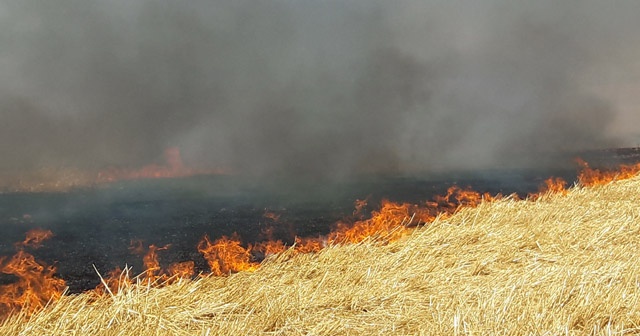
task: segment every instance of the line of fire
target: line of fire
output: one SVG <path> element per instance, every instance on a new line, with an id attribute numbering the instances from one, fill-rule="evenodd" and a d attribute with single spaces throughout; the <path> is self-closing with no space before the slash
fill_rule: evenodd
<path id="1" fill-rule="evenodd" d="M 179 280 L 255 271 L 266 258 L 287 254 L 313 253 L 332 245 L 357 243 L 367 239 L 375 239 L 382 244 L 401 239 L 415 227 L 427 225 L 436 219 L 450 216 L 461 209 L 507 197 L 531 201 L 548 193 L 564 193 L 571 185 L 592 186 L 632 177 L 640 173 L 640 148 L 625 148 L 566 155 L 572 163 L 566 167 L 550 171 L 507 170 L 423 176 L 384 176 L 347 183 L 301 185 L 296 188 L 262 188 L 224 169 L 201 170 L 188 168 L 183 162 L 178 147 L 165 150 L 164 164 L 155 164 L 135 169 L 108 169 L 90 178 L 85 176 L 65 182 L 29 184 L 28 180 L 0 194 L 3 206 L 0 210 L 3 232 L 0 244 L 0 312 L 3 317 L 22 311 L 28 316 L 65 294 L 89 292 L 97 296 L 112 295 L 125 285 L 165 286 Z"/>

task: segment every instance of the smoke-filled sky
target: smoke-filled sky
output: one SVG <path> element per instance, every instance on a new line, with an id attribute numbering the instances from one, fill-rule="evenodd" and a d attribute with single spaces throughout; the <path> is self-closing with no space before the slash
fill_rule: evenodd
<path id="1" fill-rule="evenodd" d="M 0 171 L 28 170 L 51 166 L 93 169 L 140 166 L 159 160 L 165 147 L 178 146 L 187 164 L 203 167 L 226 167 L 239 172 L 262 174 L 297 174 L 343 176 L 363 171 L 435 170 L 493 166 L 529 153 L 638 145 L 640 135 L 640 0 L 551 0 L 529 1 L 497 0 L 189 0 L 122 0 L 100 1 L 72 0 L 0 0 Z"/>

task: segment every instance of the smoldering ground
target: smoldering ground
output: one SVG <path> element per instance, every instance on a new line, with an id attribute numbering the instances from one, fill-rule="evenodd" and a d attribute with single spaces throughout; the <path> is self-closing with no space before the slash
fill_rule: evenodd
<path id="1" fill-rule="evenodd" d="M 178 146 L 189 166 L 223 166 L 240 173 L 305 175 L 331 177 L 371 171 L 400 172 L 490 167 L 516 161 L 533 166 L 536 153 L 621 146 L 639 116 L 622 107 L 632 104 L 606 94 L 622 87 L 629 89 L 640 76 L 640 19 L 640 1 L 624 0 L 611 3 L 589 0 L 523 2 L 503 0 L 461 1 L 368 1 L 254 0 L 176 2 L 167 0 L 101 1 L 62 0 L 51 2 L 28 0 L 0 0 L 0 171 L 27 171 L 49 166 L 94 169 L 117 166 L 134 167 L 158 160 L 167 146 Z"/>

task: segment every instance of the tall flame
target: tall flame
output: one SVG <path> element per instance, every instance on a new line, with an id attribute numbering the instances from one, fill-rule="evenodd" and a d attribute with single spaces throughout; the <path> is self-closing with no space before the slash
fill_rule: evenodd
<path id="1" fill-rule="evenodd" d="M 0 258 L 0 272 L 14 276 L 17 280 L 13 283 L 0 286 L 0 317 L 12 311 L 23 310 L 29 316 L 41 308 L 51 300 L 55 301 L 60 298 L 65 288 L 65 281 L 55 276 L 56 268 L 36 260 L 34 256 L 23 249 L 27 247 L 38 248 L 43 241 L 53 236 L 52 232 L 48 230 L 35 229 L 28 232 L 24 241 L 16 244 L 17 252 L 11 259 Z"/>
<path id="2" fill-rule="evenodd" d="M 229 237 L 224 236 L 212 242 L 206 234 L 198 244 L 197 248 L 207 261 L 213 275 L 226 275 L 232 272 L 247 271 L 251 271 L 257 269 L 257 263 L 251 261 L 251 246 L 244 248 L 241 244 L 240 238 L 236 235 Z"/>

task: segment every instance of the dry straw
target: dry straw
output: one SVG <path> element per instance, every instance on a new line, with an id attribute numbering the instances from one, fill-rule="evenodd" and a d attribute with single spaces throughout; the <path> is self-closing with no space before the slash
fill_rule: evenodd
<path id="1" fill-rule="evenodd" d="M 573 189 L 566 195 L 546 195 L 534 201 L 503 200 L 464 210 L 452 217 L 415 230 L 401 240 L 385 245 L 370 240 L 356 245 L 329 247 L 316 254 L 296 255 L 286 253 L 268 260 L 256 272 L 244 272 L 225 277 L 210 277 L 192 281 L 182 280 L 168 287 L 128 286 L 117 294 L 96 299 L 89 293 L 67 296 L 26 321 L 17 314 L 0 325 L 0 335 L 390 335 L 453 335 L 460 334 L 537 335 L 640 334 L 640 177 L 601 186 Z"/>

